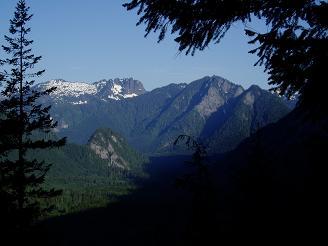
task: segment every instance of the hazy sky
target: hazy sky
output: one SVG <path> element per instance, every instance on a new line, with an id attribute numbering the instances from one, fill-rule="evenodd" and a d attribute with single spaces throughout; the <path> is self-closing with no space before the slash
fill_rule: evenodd
<path id="1" fill-rule="evenodd" d="M 262 68 L 253 66 L 257 59 L 255 55 L 247 54 L 252 47 L 246 42 L 250 39 L 244 35 L 243 25 L 235 25 L 220 44 L 214 44 L 204 51 L 196 52 L 195 56 L 185 56 L 184 53 L 178 55 L 178 47 L 169 33 L 165 40 L 157 44 L 157 34 L 153 34 L 144 39 L 144 26 L 135 27 L 138 19 L 136 12 L 127 12 L 121 5 L 127 1 L 115 0 L 27 0 L 34 16 L 30 24 L 32 29 L 31 38 L 35 41 L 33 49 L 36 55 L 42 55 L 43 59 L 39 67 L 45 68 L 46 72 L 40 82 L 52 79 L 59 78 L 71 81 L 78 81 L 93 82 L 101 79 L 133 77 L 143 82 L 146 89 L 150 90 L 171 83 L 190 82 L 207 75 L 219 75 L 231 81 L 247 87 L 251 84 L 257 84 L 264 88 L 268 88 L 266 81 L 267 77 Z M 0 43 L 4 44 L 3 35 L 8 34 L 9 20 L 13 16 L 16 0 L 0 0 Z M 261 29 L 260 23 L 255 23 L 251 26 L 256 29 Z M 5 54 L 1 51 L 1 58 Z"/>

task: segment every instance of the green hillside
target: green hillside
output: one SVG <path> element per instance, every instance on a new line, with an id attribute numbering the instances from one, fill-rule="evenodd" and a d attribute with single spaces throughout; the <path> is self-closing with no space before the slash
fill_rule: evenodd
<path id="1" fill-rule="evenodd" d="M 139 154 L 126 144 L 122 138 L 116 135 L 121 141 L 121 146 L 115 146 L 114 150 L 120 158 L 125 158 L 127 166 L 125 169 L 108 166 L 108 161 L 100 158 L 89 146 L 69 143 L 62 147 L 55 149 L 44 151 L 37 151 L 29 152 L 30 156 L 47 162 L 52 164 L 51 168 L 46 179 L 46 186 L 53 187 L 63 190 L 63 195 L 48 202 L 55 204 L 57 208 L 53 215 L 64 214 L 95 207 L 102 207 L 111 202 L 116 201 L 119 196 L 125 195 L 137 187 L 134 182 L 136 178 L 140 178 L 145 176 L 143 170 L 148 160 Z"/>

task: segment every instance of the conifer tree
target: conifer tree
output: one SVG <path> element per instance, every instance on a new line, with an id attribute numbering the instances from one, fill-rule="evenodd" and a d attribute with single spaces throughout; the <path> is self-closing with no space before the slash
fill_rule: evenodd
<path id="1" fill-rule="evenodd" d="M 8 46 L 2 46 L 8 58 L 0 60 L 0 65 L 2 68 L 0 74 L 0 82 L 3 87 L 1 92 L 0 109 L 0 193 L 2 206 L 0 214 L 2 219 L 1 223 L 9 229 L 18 230 L 25 230 L 40 214 L 51 208 L 41 208 L 40 201 L 44 199 L 59 195 L 60 191 L 54 189 L 46 190 L 44 187 L 45 176 L 51 166 L 43 161 L 28 157 L 28 152 L 37 149 L 44 149 L 58 147 L 65 144 L 65 138 L 61 139 L 45 138 L 57 124 L 52 119 L 49 113 L 50 106 L 43 106 L 40 102 L 40 97 L 47 95 L 56 89 L 54 88 L 43 91 L 39 91 L 33 88 L 36 78 L 40 77 L 45 70 L 35 71 L 34 67 L 41 60 L 41 56 L 35 56 L 32 52 L 31 46 L 34 42 L 28 38 L 31 29 L 27 26 L 33 15 L 29 14 L 29 8 L 26 4 L 25 0 L 20 0 L 17 4 L 13 19 L 10 20 L 10 35 L 5 37 Z"/>
<path id="2" fill-rule="evenodd" d="M 187 162 L 192 169 L 192 171 L 176 180 L 176 186 L 192 193 L 192 211 L 190 224 L 188 230 L 188 240 L 190 245 L 207 245 L 212 243 L 216 235 L 215 228 L 215 223 L 216 215 L 215 213 L 217 204 L 216 203 L 215 193 L 213 184 L 211 182 L 208 163 L 206 163 L 207 155 L 206 147 L 201 143 L 188 135 L 179 135 L 177 139 L 174 142 L 174 146 L 180 144 L 184 144 L 188 149 L 193 151 L 192 160 Z"/>

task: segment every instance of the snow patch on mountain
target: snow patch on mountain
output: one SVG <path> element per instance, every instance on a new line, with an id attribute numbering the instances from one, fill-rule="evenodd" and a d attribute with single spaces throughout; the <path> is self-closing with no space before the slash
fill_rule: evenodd
<path id="1" fill-rule="evenodd" d="M 77 105 L 86 104 L 89 102 L 87 101 L 81 101 L 81 100 L 77 102 L 72 102 L 73 105 Z"/>
<path id="2" fill-rule="evenodd" d="M 112 88 L 113 89 L 111 89 L 115 96 L 116 95 L 117 95 L 121 93 L 122 91 L 122 86 L 117 84 L 114 84 Z"/>
<path id="3" fill-rule="evenodd" d="M 40 86 L 38 87 L 44 90 L 49 89 L 53 87 L 57 87 L 55 91 L 51 93 L 52 96 L 57 97 L 78 97 L 82 95 L 94 95 L 97 93 L 97 89 L 94 85 L 83 82 L 69 82 L 62 80 L 51 80 L 51 81 L 37 85 Z"/>
<path id="4" fill-rule="evenodd" d="M 108 98 L 111 99 L 116 100 L 120 100 L 120 98 L 116 96 L 110 95 L 108 95 Z"/>
<path id="5" fill-rule="evenodd" d="M 131 98 L 137 96 L 139 96 L 135 93 L 130 93 L 132 94 L 126 94 L 122 96 L 125 98 Z"/>

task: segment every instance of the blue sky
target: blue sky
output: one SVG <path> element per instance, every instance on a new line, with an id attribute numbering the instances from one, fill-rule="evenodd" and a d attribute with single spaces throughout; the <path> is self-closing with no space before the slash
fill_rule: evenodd
<path id="1" fill-rule="evenodd" d="M 143 82 L 146 89 L 150 90 L 171 83 L 190 82 L 207 75 L 219 75 L 231 81 L 247 87 L 252 84 L 257 84 L 264 88 L 268 88 L 266 75 L 261 67 L 253 67 L 258 57 L 247 53 L 253 47 L 246 43 L 250 39 L 244 35 L 243 26 L 235 24 L 220 44 L 213 44 L 206 50 L 197 53 L 193 56 L 185 56 L 184 53 L 178 54 L 178 46 L 170 35 L 161 43 L 157 43 L 157 34 L 152 34 L 144 39 L 144 26 L 135 27 L 138 19 L 136 12 L 127 12 L 121 5 L 127 1 L 113 0 L 27 0 L 34 16 L 30 24 L 32 29 L 31 38 L 35 41 L 33 50 L 36 55 L 42 55 L 43 59 L 39 67 L 47 70 L 40 82 L 52 79 L 59 78 L 71 81 L 80 81 L 93 82 L 101 79 L 133 77 Z M 0 43 L 4 44 L 3 35 L 8 34 L 9 20 L 13 16 L 16 0 L 0 0 Z M 263 28 L 261 24 L 257 22 L 251 25 L 256 30 Z M 0 55 L 4 55 L 1 50 Z"/>

